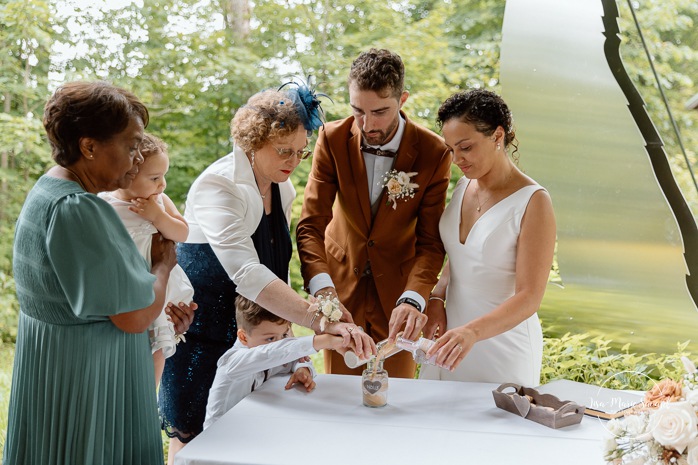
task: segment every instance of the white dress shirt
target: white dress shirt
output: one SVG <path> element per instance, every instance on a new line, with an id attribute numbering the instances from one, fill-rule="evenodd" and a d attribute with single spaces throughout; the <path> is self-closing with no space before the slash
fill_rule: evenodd
<path id="1" fill-rule="evenodd" d="M 362 152 L 364 158 L 368 181 L 370 198 L 372 205 L 379 199 L 383 192 L 384 188 L 383 177 L 393 166 L 395 158 L 380 156 L 366 152 Z M 399 123 L 396 133 L 392 139 L 385 145 L 373 146 L 369 145 L 370 147 L 382 150 L 397 152 L 403 136 L 405 127 L 405 120 L 399 115 Z"/>
<path id="2" fill-rule="evenodd" d="M 364 159 L 368 181 L 370 199 L 372 204 L 379 200 L 384 190 L 383 181 L 383 177 L 393 166 L 395 158 L 384 157 L 362 151 Z M 369 146 L 378 149 L 397 152 L 403 136 L 406 122 L 400 114 L 399 117 L 398 127 L 394 136 L 388 143 L 378 146 Z M 309 279 L 308 288 L 311 295 L 315 295 L 316 292 L 326 287 L 331 287 L 336 288 L 330 275 L 326 273 L 321 273 Z M 399 298 L 408 297 L 420 303 L 422 311 L 426 308 L 426 303 L 420 294 L 410 290 L 406 290 Z"/>
<path id="3" fill-rule="evenodd" d="M 311 363 L 297 362 L 300 358 L 317 353 L 313 346 L 313 335 L 297 338 L 289 338 L 251 348 L 246 347 L 239 339 L 235 342 L 234 346 L 223 354 L 218 361 L 216 374 L 209 395 L 203 429 L 207 428 L 245 397 L 271 377 L 279 374 L 292 373 L 303 367 L 308 368 L 314 378 L 316 374 Z"/>

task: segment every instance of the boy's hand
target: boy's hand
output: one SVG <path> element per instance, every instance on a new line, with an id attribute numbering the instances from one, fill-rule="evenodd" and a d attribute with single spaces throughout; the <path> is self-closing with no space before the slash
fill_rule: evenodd
<path id="1" fill-rule="evenodd" d="M 309 369 L 306 367 L 301 367 L 292 374 L 287 383 L 285 387 L 286 390 L 290 389 L 297 383 L 302 384 L 305 388 L 307 392 L 311 392 L 315 388 L 316 384 Z"/>
<path id="2" fill-rule="evenodd" d="M 330 334 L 322 334 L 314 336 L 313 342 L 313 346 L 317 352 L 323 349 L 333 350 L 344 349 L 343 340 L 341 336 Z"/>

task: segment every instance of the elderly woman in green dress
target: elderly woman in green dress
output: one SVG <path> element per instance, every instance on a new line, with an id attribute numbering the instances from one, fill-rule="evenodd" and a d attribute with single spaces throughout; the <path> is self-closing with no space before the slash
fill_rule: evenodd
<path id="1" fill-rule="evenodd" d="M 138 148 L 148 121 L 148 110 L 132 93 L 105 83 L 72 82 L 59 88 L 45 106 L 44 123 L 56 165 L 38 180 L 26 200 L 16 226 L 13 266 L 20 311 L 7 434 L 3 464 L 163 464 L 152 357 L 146 328 L 163 309 L 166 283 L 176 260 L 174 244 L 157 234 L 153 236 L 151 268 L 141 256 L 113 208 L 95 194 L 130 186 L 143 160 Z M 190 325 L 194 310 L 186 306 L 169 310 L 180 332 Z"/>

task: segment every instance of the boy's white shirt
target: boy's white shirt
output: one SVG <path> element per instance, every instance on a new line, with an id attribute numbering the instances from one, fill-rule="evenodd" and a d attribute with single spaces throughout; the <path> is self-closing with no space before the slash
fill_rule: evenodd
<path id="1" fill-rule="evenodd" d="M 216 374 L 209 395 L 203 429 L 207 428 L 245 397 L 274 375 L 286 373 L 292 373 L 303 367 L 309 368 L 312 376 L 317 376 L 311 362 L 298 362 L 299 358 L 317 353 L 313 346 L 313 335 L 297 338 L 289 338 L 252 348 L 248 348 L 238 339 L 232 348 L 225 352 L 219 359 Z"/>

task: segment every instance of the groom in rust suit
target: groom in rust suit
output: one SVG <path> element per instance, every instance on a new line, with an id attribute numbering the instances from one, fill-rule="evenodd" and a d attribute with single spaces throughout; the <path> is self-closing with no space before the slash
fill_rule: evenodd
<path id="1" fill-rule="evenodd" d="M 423 312 L 444 260 L 444 250 L 439 236 L 438 223 L 444 208 L 449 179 L 451 155 L 438 135 L 408 119 L 401 109 L 410 94 L 404 90 L 404 66 L 400 56 L 387 50 L 372 49 L 359 55 L 351 66 L 348 82 L 350 102 L 354 116 L 327 124 L 320 131 L 305 192 L 302 214 L 297 229 L 297 244 L 306 288 L 311 295 L 336 294 L 356 322 L 376 341 L 395 336 L 404 328 L 405 336 L 411 339 L 417 338 L 427 319 Z M 401 352 L 386 360 L 384 365 L 392 377 L 414 377 L 415 364 L 410 353 Z M 409 180 L 418 186 L 406 190 L 406 197 L 392 200 L 386 188 L 386 173 L 392 170 L 404 180 L 406 174 L 414 173 Z M 327 373 L 360 374 L 363 368 L 350 370 L 336 351 L 325 351 L 325 368 Z"/>

